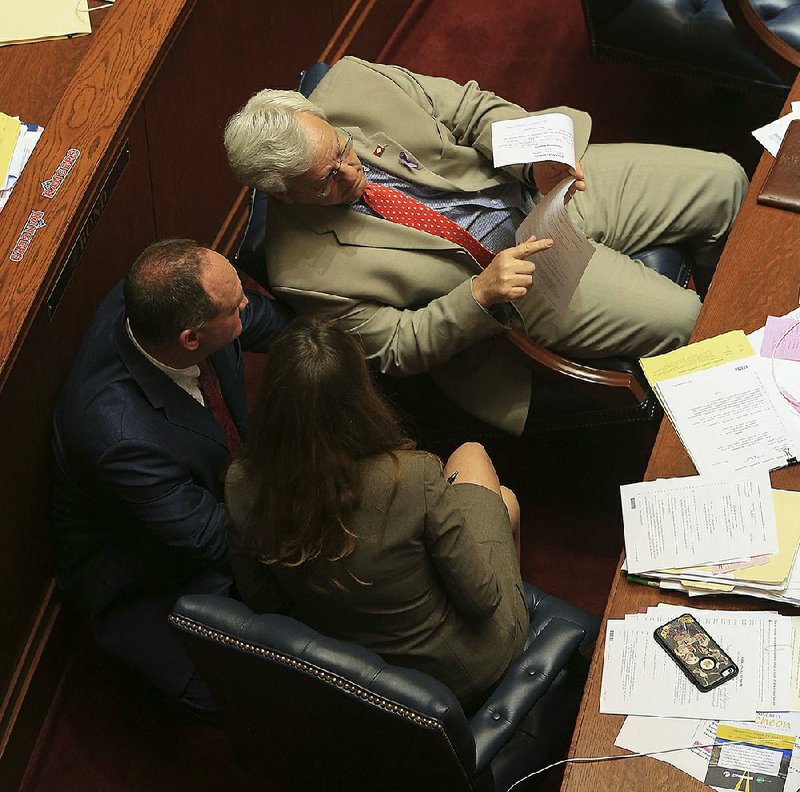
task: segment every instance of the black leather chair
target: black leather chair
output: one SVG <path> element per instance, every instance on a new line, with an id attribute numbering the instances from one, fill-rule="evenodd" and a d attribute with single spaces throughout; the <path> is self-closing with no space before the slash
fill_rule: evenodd
<path id="1" fill-rule="evenodd" d="M 589 647 L 597 635 L 597 619 L 526 584 L 531 623 L 528 646 L 480 708 L 467 716 L 449 688 L 424 673 L 388 664 L 365 647 L 327 638 L 292 618 L 276 614 L 256 615 L 241 603 L 228 598 L 200 595 L 179 598 L 170 621 L 217 703 L 220 720 L 248 787 L 277 791 L 416 792 L 504 792 L 519 779 L 549 763 L 567 747 L 580 701 L 587 663 L 577 650 Z M 517 786 L 520 791 L 534 788 L 534 781 Z"/>
<path id="2" fill-rule="evenodd" d="M 672 73 L 703 78 L 715 84 L 739 89 L 787 91 L 795 78 L 800 61 L 800 0 L 582 0 L 593 53 L 595 57 L 634 61 Z"/>
<path id="3" fill-rule="evenodd" d="M 526 357 L 532 370 L 533 386 L 533 418 L 526 428 L 532 435 L 589 428 L 644 423 L 650 428 L 644 447 L 650 442 L 662 413 L 656 398 L 649 387 L 636 360 L 616 357 L 580 361 L 568 359 L 530 340 L 519 331 L 511 330 L 508 334 L 510 342 L 516 345 Z M 490 442 L 504 437 L 501 432 L 464 412 L 443 395 L 426 374 L 400 378 L 379 375 L 375 376 L 383 393 L 395 406 L 403 418 L 407 431 L 428 449 L 439 451 L 467 440 Z M 249 215 L 245 231 L 234 258 L 235 266 L 269 290 L 265 261 L 265 243 L 268 232 L 267 195 L 254 189 L 250 194 Z M 658 246 L 634 255 L 647 265 L 684 287 L 689 282 L 691 262 L 685 251 L 675 246 Z M 298 90 L 307 97 L 312 92 L 329 68 L 326 63 L 316 63 L 301 75 Z"/>

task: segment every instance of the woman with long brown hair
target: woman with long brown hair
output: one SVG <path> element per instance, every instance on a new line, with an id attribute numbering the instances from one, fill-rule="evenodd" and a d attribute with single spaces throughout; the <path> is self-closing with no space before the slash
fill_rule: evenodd
<path id="1" fill-rule="evenodd" d="M 324 634 L 368 646 L 390 662 L 423 670 L 447 684 L 466 707 L 477 703 L 523 649 L 528 629 L 528 613 L 523 597 L 515 539 L 519 531 L 519 508 L 513 493 L 500 485 L 491 461 L 479 444 L 466 444 L 457 449 L 444 466 L 434 455 L 415 450 L 391 411 L 375 390 L 358 341 L 329 321 L 299 318 L 272 346 L 243 454 L 231 467 L 226 482 L 234 575 L 243 600 L 256 611 L 283 609 Z"/>

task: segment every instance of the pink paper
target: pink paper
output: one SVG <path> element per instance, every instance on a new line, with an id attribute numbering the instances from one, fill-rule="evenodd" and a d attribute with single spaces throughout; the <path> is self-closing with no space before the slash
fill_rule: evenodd
<path id="1" fill-rule="evenodd" d="M 772 357 L 774 352 L 774 358 L 800 361 L 800 320 L 793 318 L 768 316 L 763 337 L 760 353 L 761 357 Z"/>

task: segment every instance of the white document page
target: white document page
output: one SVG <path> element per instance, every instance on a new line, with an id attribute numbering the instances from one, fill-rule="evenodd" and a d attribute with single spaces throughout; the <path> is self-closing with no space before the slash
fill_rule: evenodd
<path id="1" fill-rule="evenodd" d="M 764 470 L 758 472 L 723 476 L 698 476 L 637 483 L 620 486 L 627 565 L 628 572 L 636 573 L 667 568 L 695 566 L 733 559 L 777 552 L 778 544 L 769 473 Z"/>
<path id="2" fill-rule="evenodd" d="M 743 470 L 759 466 L 775 469 L 795 462 L 800 448 L 800 433 L 783 406 L 775 403 L 767 391 L 767 380 L 758 362 L 759 358 L 755 356 L 660 382 L 657 386 L 659 396 L 678 434 L 697 469 L 702 474 Z"/>
<path id="3" fill-rule="evenodd" d="M 709 632 L 741 669 L 737 676 L 709 692 L 702 692 L 693 686 L 674 661 L 653 637 L 654 626 L 650 620 L 608 620 L 599 711 L 604 714 L 643 715 L 671 717 L 749 720 L 755 719 L 758 689 L 755 658 L 756 649 L 748 639 L 736 638 L 736 628 L 724 629 L 719 626 Z"/>
<path id="4" fill-rule="evenodd" d="M 573 168 L 577 167 L 574 146 L 574 127 L 571 117 L 561 113 L 548 113 L 518 119 L 492 122 L 492 146 L 494 167 L 501 167 L 512 164 L 530 163 L 542 161 L 553 161 L 567 164 Z"/>
<path id="5" fill-rule="evenodd" d="M 582 232 L 572 221 L 564 204 L 564 197 L 574 180 L 570 178 L 563 181 L 549 192 L 533 209 L 521 224 L 516 233 L 517 245 L 534 235 L 538 238 L 551 238 L 554 242 L 552 247 L 531 257 L 536 266 L 533 278 L 533 288 L 541 293 L 560 314 L 565 312 L 574 294 L 580 280 L 594 252 L 594 248 Z"/>
<path id="6" fill-rule="evenodd" d="M 700 748 L 692 746 L 713 744 L 718 721 L 714 720 L 628 716 L 625 720 L 615 742 L 616 746 L 637 753 L 645 753 L 680 748 L 688 749 L 654 756 L 653 758 L 663 761 L 699 780 L 704 779 L 711 752 L 710 748 Z M 707 724 L 710 724 L 707 734 L 700 729 Z"/>
<path id="7" fill-rule="evenodd" d="M 792 658 L 798 653 L 797 625 L 800 619 L 782 616 L 773 612 L 757 611 L 724 611 L 663 604 L 648 609 L 646 614 L 625 617 L 627 622 L 631 618 L 635 623 L 648 624 L 651 631 L 686 612 L 692 614 L 717 642 L 732 656 L 735 649 L 748 655 L 748 675 L 755 679 L 756 692 L 756 709 L 761 712 L 797 710 L 796 691 L 799 683 Z"/>
<path id="8" fill-rule="evenodd" d="M 793 102 L 791 112 L 779 118 L 772 122 L 753 131 L 753 135 L 773 157 L 777 156 L 781 144 L 791 121 L 796 119 L 800 119 L 800 103 Z"/>

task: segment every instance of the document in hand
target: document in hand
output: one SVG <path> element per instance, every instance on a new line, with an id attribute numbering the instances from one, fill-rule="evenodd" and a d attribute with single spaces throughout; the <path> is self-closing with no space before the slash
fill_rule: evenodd
<path id="1" fill-rule="evenodd" d="M 492 122 L 492 139 L 493 161 L 495 167 L 502 167 L 507 165 L 548 161 L 562 162 L 575 169 L 576 163 L 574 144 L 574 127 L 571 117 L 561 113 L 547 113 L 511 120 Z"/>
<path id="2" fill-rule="evenodd" d="M 554 242 L 552 247 L 531 257 L 536 266 L 533 278 L 533 288 L 547 299 L 560 314 L 565 312 L 594 252 L 594 248 L 579 228 L 573 223 L 564 204 L 564 198 L 573 181 L 570 177 L 549 192 L 533 209 L 521 224 L 516 233 L 516 240 L 518 244 L 534 235 L 538 238 L 551 238 Z"/>
<path id="3" fill-rule="evenodd" d="M 627 571 L 637 573 L 673 567 L 686 567 L 777 553 L 778 545 L 769 474 L 765 471 L 724 476 L 697 476 L 644 482 L 620 486 L 624 530 Z"/>

